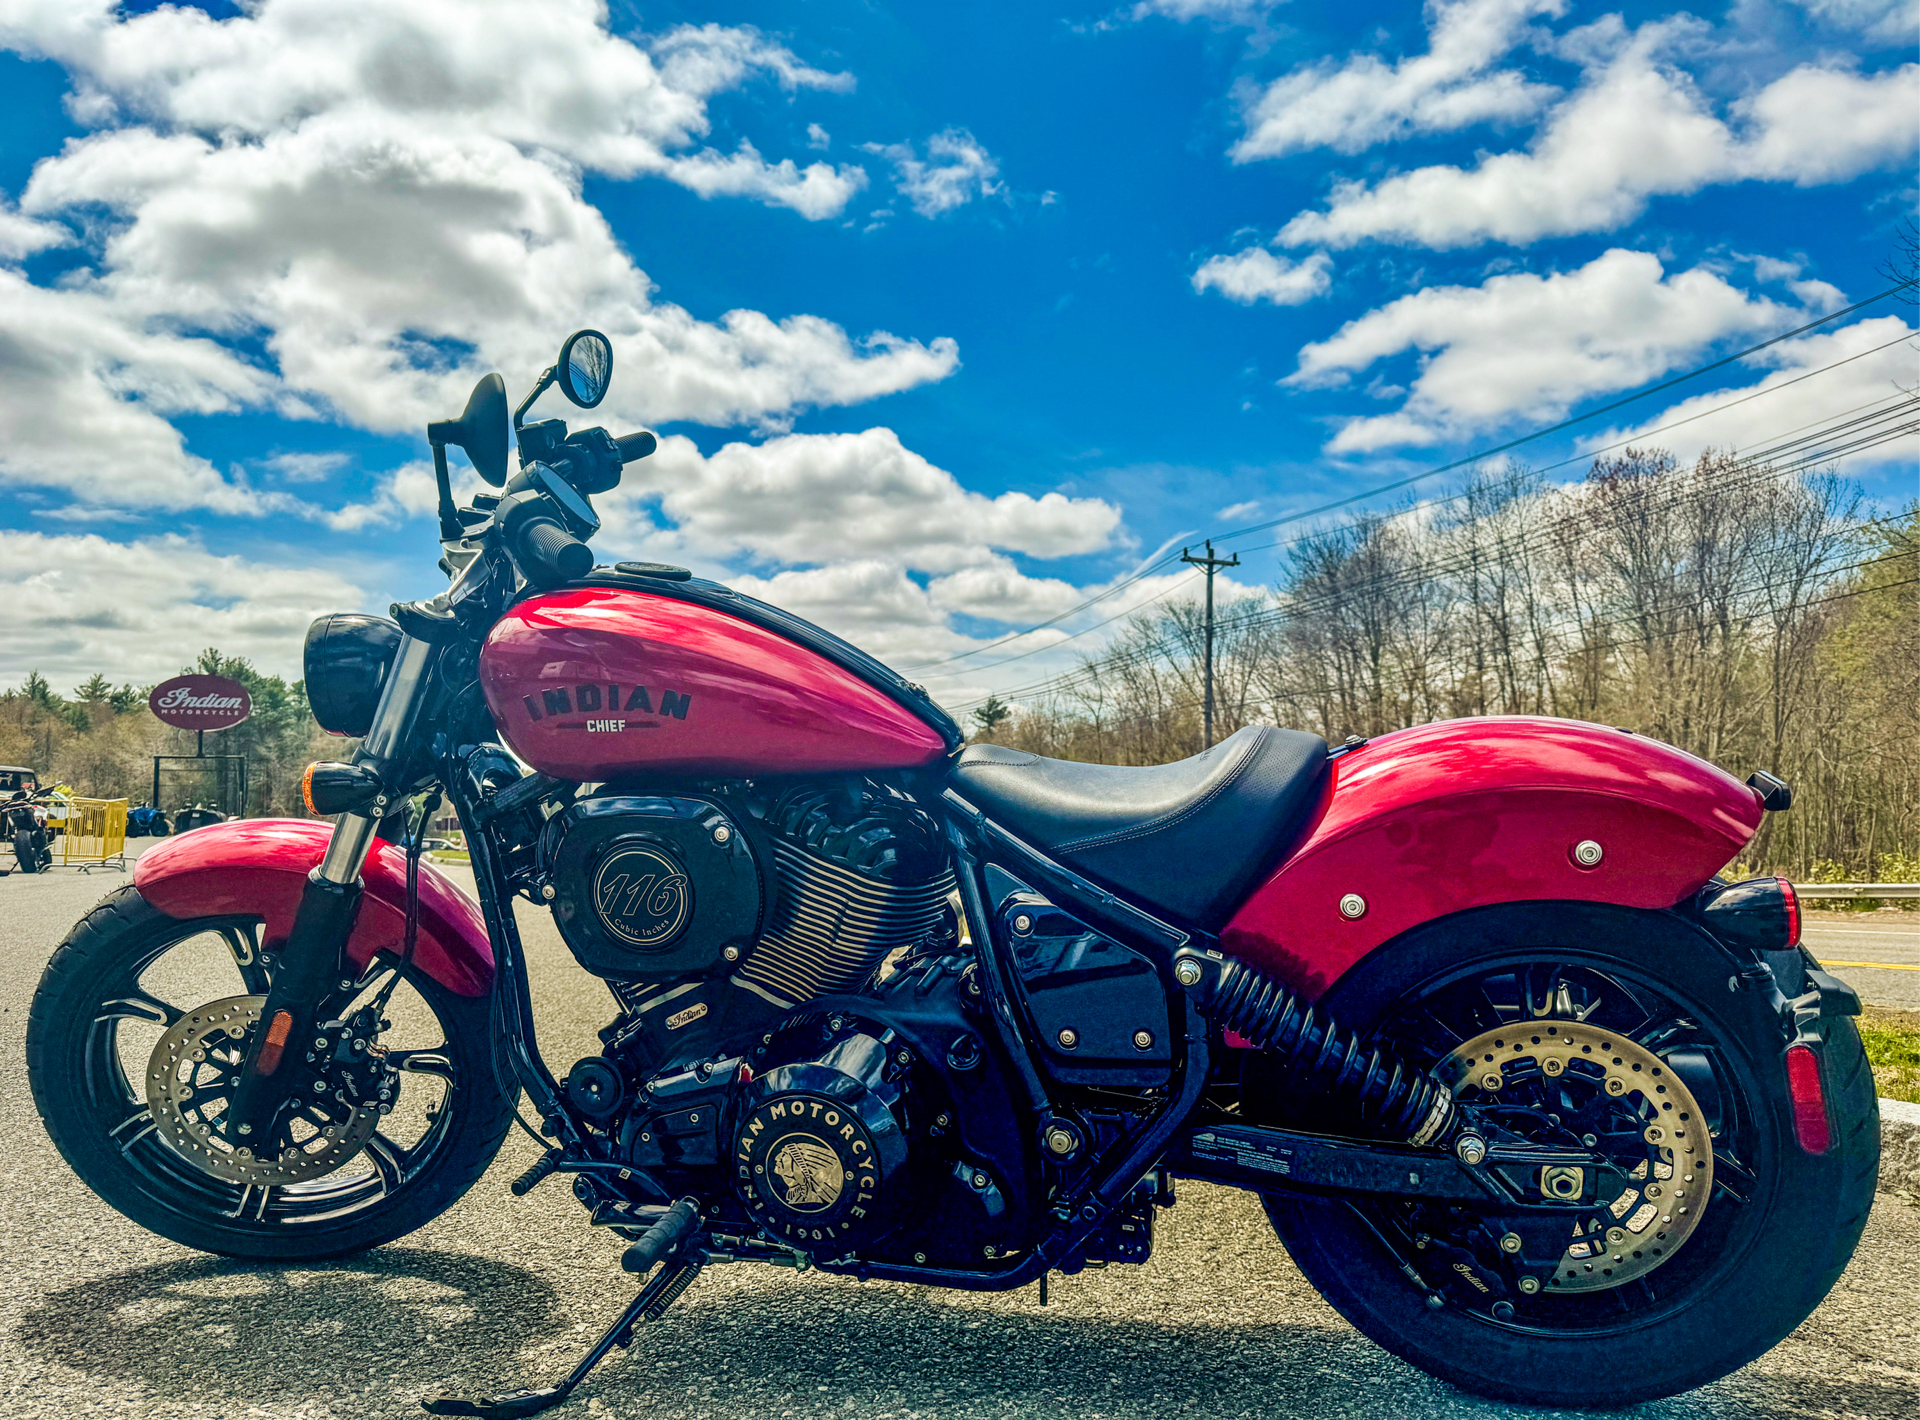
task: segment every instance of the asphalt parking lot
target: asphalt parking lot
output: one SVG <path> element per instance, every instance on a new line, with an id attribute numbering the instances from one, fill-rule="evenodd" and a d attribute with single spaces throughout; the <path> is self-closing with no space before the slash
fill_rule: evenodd
<path id="1" fill-rule="evenodd" d="M 1920 912 L 1882 911 L 1859 913 L 1820 911 L 1806 913 L 1802 936 L 1810 950 L 1834 973 L 1854 986 L 1864 1001 L 1883 1006 L 1920 1011 Z"/>
<path id="2" fill-rule="evenodd" d="M 553 1379 L 632 1295 L 615 1238 L 590 1231 L 567 1190 L 549 1185 L 515 1201 L 506 1186 L 534 1157 L 526 1139 L 511 1139 L 494 1168 L 455 1210 L 398 1244 L 344 1262 L 289 1269 L 244 1266 L 194 1253 L 144 1232 L 90 1197 L 50 1146 L 33 1109 L 21 1061 L 26 1009 L 43 963 L 74 919 L 124 878 L 63 872 L 0 879 L 0 1123 L 9 1145 L 0 1161 L 5 1266 L 0 1291 L 0 1417 L 133 1416 L 297 1420 L 418 1415 L 417 1401 L 443 1387 L 491 1391 Z M 606 1365 L 562 1417 L 1053 1417 L 1266 1416 L 1462 1417 L 1512 1414 L 1410 1370 L 1355 1333 L 1303 1283 L 1248 1196 L 1190 1184 L 1162 1223 L 1160 1248 L 1150 1263 L 1054 1279 L 1051 1307 L 1040 1309 L 1036 1288 L 992 1298 L 743 1267 L 711 1269 L 681 1304 Z M 1920 1409 L 1920 1289 L 1914 1208 L 1883 1195 L 1853 1266 L 1823 1307 L 1774 1352 L 1714 1386 L 1630 1412 L 1643 1417 L 1910 1416 Z M 604 989 L 574 966 L 542 915 L 525 910 L 546 1050 L 562 1066 L 584 1051 L 608 1013 Z M 1821 956 L 1879 961 L 1900 942 L 1834 951 L 1816 941 Z"/>

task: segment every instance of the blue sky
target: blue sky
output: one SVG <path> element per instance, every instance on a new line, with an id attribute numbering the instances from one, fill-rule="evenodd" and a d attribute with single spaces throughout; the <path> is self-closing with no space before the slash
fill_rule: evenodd
<path id="1" fill-rule="evenodd" d="M 493 367 L 523 389 L 570 328 L 593 323 L 616 339 L 609 426 L 658 428 L 664 447 L 605 502 L 601 555 L 676 560 L 792 607 L 918 673 L 953 705 L 1071 664 L 1115 610 L 1192 589 L 1158 573 L 1074 614 L 1165 549 L 1387 483 L 1602 404 L 1881 291 L 1898 220 L 1913 211 L 1920 84 L 1913 0 L 1767 0 L 1694 10 L 1556 0 L 1461 0 L 1424 8 L 1185 0 L 1120 5 L 594 4 L 568 0 L 271 0 L 190 10 L 79 0 L 0 0 L 0 587 L 0 677 L 158 679 L 207 643 L 289 672 L 312 614 L 430 592 L 437 581 L 422 423 L 457 411 L 472 380 Z M 1745 363 L 1528 448 L 1537 465 L 1857 356 L 1659 442 L 1742 446 L 1914 385 L 1913 307 L 1891 299 Z M 1885 503 L 1915 494 L 1912 439 L 1857 456 L 1845 470 Z M 1241 587 L 1271 582 L 1283 552 L 1260 551 L 1235 574 Z M 1066 612 L 1056 626 L 1001 651 L 949 659 Z"/>

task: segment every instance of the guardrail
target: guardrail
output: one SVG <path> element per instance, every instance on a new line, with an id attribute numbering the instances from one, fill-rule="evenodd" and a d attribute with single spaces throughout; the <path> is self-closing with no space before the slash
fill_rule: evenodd
<path id="1" fill-rule="evenodd" d="M 1920 883 L 1804 883 L 1794 882 L 1793 891 L 1799 899 L 1811 901 L 1824 900 L 1892 899 L 1906 900 L 1920 899 Z"/>

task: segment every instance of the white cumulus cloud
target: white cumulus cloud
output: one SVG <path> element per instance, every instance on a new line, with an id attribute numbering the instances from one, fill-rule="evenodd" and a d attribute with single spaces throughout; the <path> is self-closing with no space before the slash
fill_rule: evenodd
<path id="1" fill-rule="evenodd" d="M 888 159 L 894 166 L 897 189 L 922 217 L 932 218 L 978 199 L 1005 195 L 1005 186 L 997 181 L 999 170 L 995 158 L 969 133 L 960 129 L 948 129 L 931 137 L 926 144 L 926 159 L 920 158 L 912 144 L 866 145 L 866 150 Z"/>
<path id="2" fill-rule="evenodd" d="M 1583 397 L 1638 387 L 1690 362 L 1721 339 L 1758 336 L 1789 324 L 1804 312 L 1743 291 L 1704 266 L 1668 275 L 1653 254 L 1614 248 L 1577 270 L 1546 275 L 1516 273 L 1494 276 L 1477 287 L 1433 287 L 1405 296 L 1348 323 L 1327 340 L 1302 347 L 1298 370 L 1282 383 L 1306 388 L 1341 385 L 1381 361 L 1416 351 L 1422 363 L 1399 410 L 1348 421 L 1326 447 L 1334 453 L 1366 452 L 1392 446 L 1428 444 L 1515 418 L 1546 420 L 1560 417 Z"/>
<path id="3" fill-rule="evenodd" d="M 1262 247 L 1253 247 L 1232 255 L 1221 255 L 1210 258 L 1192 273 L 1191 284 L 1196 293 L 1215 289 L 1232 300 L 1249 305 L 1265 300 L 1277 305 L 1299 305 L 1327 292 L 1331 283 L 1331 259 L 1324 253 L 1314 253 L 1299 261 L 1276 255 Z"/>
<path id="4" fill-rule="evenodd" d="M 1450 249 L 1492 240 L 1520 245 L 1551 237 L 1614 229 L 1638 217 L 1654 196 L 1689 194 L 1711 185 L 1758 179 L 1810 185 L 1844 181 L 1871 169 L 1910 160 L 1920 133 L 1920 64 L 1865 76 L 1831 61 L 1804 64 L 1718 112 L 1685 72 L 1670 62 L 1665 52 L 1690 25 L 1648 24 L 1593 65 L 1577 89 L 1551 110 L 1528 148 L 1484 156 L 1474 166 L 1432 165 L 1369 182 L 1349 178 L 1336 182 L 1325 210 L 1301 212 L 1284 226 L 1278 239 L 1283 245 L 1344 248 L 1369 240 Z"/>
<path id="5" fill-rule="evenodd" d="M 644 47 L 606 32 L 604 7 L 582 0 L 424 0 L 401 7 L 367 0 L 264 0 L 233 19 L 173 7 L 126 17 L 105 0 L 0 0 L 0 44 L 58 60 L 75 80 L 74 112 L 90 129 L 37 166 L 16 210 L 0 207 L 0 260 L 55 241 L 85 241 L 94 262 L 47 289 L 5 272 L 13 296 L 0 303 L 0 375 L 12 392 L 0 468 L 12 481 L 56 487 L 90 503 L 245 512 L 283 506 L 188 454 L 167 416 L 259 409 L 401 433 L 459 407 L 473 378 L 499 367 L 517 384 L 545 365 L 566 330 L 591 323 L 615 338 L 620 360 L 607 415 L 626 424 L 680 419 L 781 429 L 804 407 L 858 402 L 946 377 L 958 366 L 953 341 L 850 334 L 822 317 L 736 310 L 707 321 L 663 300 L 580 188 L 584 172 L 660 177 L 708 194 L 736 194 L 826 217 L 866 180 L 863 171 L 700 148 L 710 97 L 759 73 L 790 89 L 846 87 L 751 29 L 681 28 Z M 223 343 L 239 337 L 262 353 L 244 356 Z"/>
<path id="6" fill-rule="evenodd" d="M 119 543 L 95 534 L 56 535 L 0 530 L 0 593 L 9 611 L 0 621 L 0 664 L 39 670 L 59 686 L 99 672 L 114 681 L 149 682 L 177 673 L 203 646 L 218 646 L 225 654 L 246 656 L 265 671 L 297 677 L 305 629 L 318 614 L 359 606 L 364 593 L 345 578 L 327 570 L 214 554 L 194 540 L 170 535 Z"/>
<path id="7" fill-rule="evenodd" d="M 1898 315 L 1861 320 L 1830 332 L 1817 332 L 1761 351 L 1744 363 L 1770 371 L 1758 382 L 1685 399 L 1636 425 L 1610 429 L 1583 441 L 1591 449 L 1634 439 L 1669 449 L 1685 462 L 1710 447 L 1748 453 L 1842 417 L 1868 419 L 1878 410 L 1894 409 L 1914 393 L 1920 354 L 1920 332 Z M 1910 432 L 1903 437 L 1840 455 L 1834 462 L 1841 469 L 1920 461 L 1920 437 Z M 1860 424 L 1854 434 L 1862 439 L 1912 421 L 1898 414 L 1885 423 Z"/>
<path id="8" fill-rule="evenodd" d="M 1235 161 L 1245 162 L 1323 146 L 1346 154 L 1417 133 L 1452 131 L 1479 123 L 1529 118 L 1559 92 L 1552 86 L 1530 81 L 1516 69 L 1494 69 L 1494 63 L 1513 49 L 1535 17 L 1562 15 L 1566 0 L 1431 0 L 1428 6 L 1430 37 L 1428 52 L 1389 64 L 1372 54 L 1355 54 L 1339 63 L 1323 59 L 1300 67 L 1270 84 L 1247 104 L 1246 133 L 1230 150 Z"/>
<path id="9" fill-rule="evenodd" d="M 836 563 L 872 560 L 936 575 L 994 563 L 996 549 L 1050 559 L 1098 551 L 1109 546 L 1121 520 L 1119 510 L 1101 499 L 1008 492 L 992 498 L 967 490 L 950 474 L 903 445 L 893 430 L 879 427 L 849 434 L 789 435 L 757 444 L 731 443 L 705 458 L 687 438 L 669 437 L 654 456 L 630 467 L 610 506 L 632 509 L 626 535 L 647 528 L 646 514 L 635 504 L 658 504 L 675 544 L 710 559 L 742 556 L 778 563 Z"/>

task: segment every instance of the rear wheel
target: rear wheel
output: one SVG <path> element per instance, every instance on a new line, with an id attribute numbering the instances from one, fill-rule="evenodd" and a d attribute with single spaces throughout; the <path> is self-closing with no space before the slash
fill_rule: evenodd
<path id="1" fill-rule="evenodd" d="M 1872 1079 L 1852 1021 L 1831 1021 L 1823 1065 L 1834 1143 L 1817 1158 L 1797 1146 L 1785 1086 L 1781 1027 L 1757 992 L 1729 990 L 1730 962 L 1692 928 L 1669 915 L 1574 903 L 1490 908 L 1412 932 L 1354 969 L 1326 998 L 1341 1022 L 1393 1038 L 1414 1063 L 1435 1067 L 1495 1124 L 1530 1142 L 1595 1151 L 1628 1182 L 1612 1201 L 1592 1180 L 1539 1178 L 1542 1197 L 1566 1188 L 1562 1211 L 1500 1213 L 1405 1202 L 1351 1202 L 1287 1192 L 1267 1196 L 1268 1216 L 1305 1275 L 1360 1331 L 1412 1364 L 1483 1396 L 1543 1406 L 1617 1406 L 1669 1395 L 1723 1376 L 1777 1344 L 1815 1308 L 1844 1269 L 1864 1226 L 1878 1176 L 1878 1118 Z M 1248 1112 L 1261 1115 L 1261 1082 L 1249 1078 Z"/>
<path id="2" fill-rule="evenodd" d="M 230 1256 L 278 1260 L 337 1256 L 384 1243 L 420 1227 L 450 1207 L 485 1171 L 510 1125 L 512 1102 L 496 1082 L 487 999 L 458 997 L 424 974 L 409 968 L 381 1009 L 372 1009 L 393 968 L 375 974 L 341 1011 L 325 1050 L 310 1051 L 288 1077 L 302 1092 L 302 1107 L 281 1119 L 279 1137 L 250 1149 L 226 1140 L 220 1119 L 270 981 L 255 921 L 241 916 L 181 921 L 162 915 L 129 886 L 104 900 L 77 925 L 49 963 L 35 997 L 28 1026 L 27 1059 L 35 1101 L 55 1145 L 89 1188 L 132 1220 L 183 1245 Z"/>
<path id="3" fill-rule="evenodd" d="M 43 831 L 33 828 L 22 827 L 15 830 L 13 840 L 16 861 L 20 871 L 28 873 L 37 873 L 50 864 L 51 854 Z"/>

